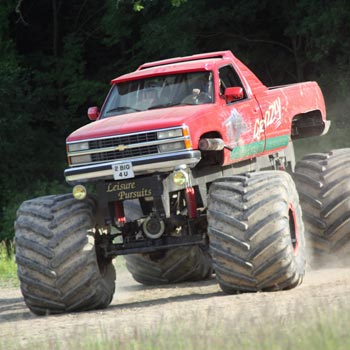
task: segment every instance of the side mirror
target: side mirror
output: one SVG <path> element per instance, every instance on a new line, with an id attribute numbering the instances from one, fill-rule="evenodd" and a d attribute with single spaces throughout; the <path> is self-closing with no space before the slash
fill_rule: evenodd
<path id="1" fill-rule="evenodd" d="M 88 108 L 88 113 L 87 111 L 88 117 L 91 121 L 93 121 L 97 120 L 97 117 L 98 119 L 100 113 L 99 112 L 99 108 L 96 106 Z"/>
<path id="2" fill-rule="evenodd" d="M 226 88 L 224 94 L 225 97 L 227 102 L 231 102 L 243 99 L 244 97 L 244 92 L 242 87 L 228 87 L 230 88 Z"/>

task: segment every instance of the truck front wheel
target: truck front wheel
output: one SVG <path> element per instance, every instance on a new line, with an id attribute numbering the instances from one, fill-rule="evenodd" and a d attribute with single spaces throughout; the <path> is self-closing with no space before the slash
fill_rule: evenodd
<path id="1" fill-rule="evenodd" d="M 304 276 L 305 264 L 305 253 L 304 230 L 297 192 L 294 184 L 289 174 L 281 171 L 265 171 L 245 175 L 219 179 L 211 185 L 208 203 L 208 231 L 210 242 L 210 250 L 217 279 L 223 291 L 227 293 L 248 292 L 290 289 L 300 284 Z"/>
<path id="2" fill-rule="evenodd" d="M 94 200 L 76 201 L 71 194 L 66 195 L 48 196 L 26 201 L 19 208 L 15 225 L 16 259 L 18 267 L 18 275 L 25 302 L 31 311 L 39 315 L 98 309 L 107 307 L 111 301 L 115 290 L 115 271 L 111 260 L 105 260 L 97 254 L 95 246 L 94 216 L 95 206 Z"/>

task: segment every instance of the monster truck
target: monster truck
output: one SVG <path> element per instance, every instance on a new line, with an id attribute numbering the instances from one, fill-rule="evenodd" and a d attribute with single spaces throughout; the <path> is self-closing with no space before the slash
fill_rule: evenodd
<path id="1" fill-rule="evenodd" d="M 127 267 L 136 281 L 145 284 L 156 284 L 207 279 L 214 273 L 224 293 L 232 293 L 291 289 L 301 283 L 305 268 L 305 248 L 304 229 L 297 191 L 290 175 L 295 163 L 292 141 L 298 138 L 321 135 L 327 132 L 330 123 L 326 120 L 324 100 L 317 83 L 311 82 L 268 88 L 241 62 L 229 50 L 164 60 L 141 65 L 135 72 L 121 76 L 111 81 L 111 89 L 100 111 L 97 107 L 88 108 L 88 116 L 92 122 L 72 133 L 67 139 L 68 168 L 64 171 L 67 182 L 73 186 L 72 194 L 49 196 L 25 201 L 19 208 L 16 223 L 16 251 L 20 283 L 25 302 L 34 313 L 42 314 L 105 308 L 111 301 L 115 288 L 115 272 L 112 259 L 124 254 Z"/>

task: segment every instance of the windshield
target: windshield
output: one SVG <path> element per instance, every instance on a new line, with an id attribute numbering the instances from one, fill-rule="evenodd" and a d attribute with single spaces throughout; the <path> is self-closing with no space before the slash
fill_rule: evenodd
<path id="1" fill-rule="evenodd" d="M 149 78 L 125 82 L 114 85 L 109 95 L 101 115 L 102 118 L 152 109 L 163 108 L 180 105 L 192 105 L 209 103 L 213 103 L 213 80 L 211 72 L 197 72 L 193 73 L 187 73 L 162 76 L 157 76 Z"/>

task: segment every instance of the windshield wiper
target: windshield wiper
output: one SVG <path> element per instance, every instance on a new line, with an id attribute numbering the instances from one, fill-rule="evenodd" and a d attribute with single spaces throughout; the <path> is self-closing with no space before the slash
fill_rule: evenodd
<path id="1" fill-rule="evenodd" d="M 161 108 L 170 106 L 168 103 L 166 104 L 160 104 L 149 107 L 148 110 L 157 109 L 157 108 Z"/>
<path id="2" fill-rule="evenodd" d="M 160 108 L 167 107 L 179 106 L 184 105 L 193 105 L 189 103 L 177 102 L 179 103 L 170 103 L 155 105 L 148 108 L 148 110 Z"/>
<path id="3" fill-rule="evenodd" d="M 112 108 L 105 112 L 107 113 L 116 112 L 120 111 L 129 110 L 129 109 L 135 111 L 142 111 L 139 109 L 137 109 L 133 107 L 129 106 L 121 106 L 113 108 Z"/>

